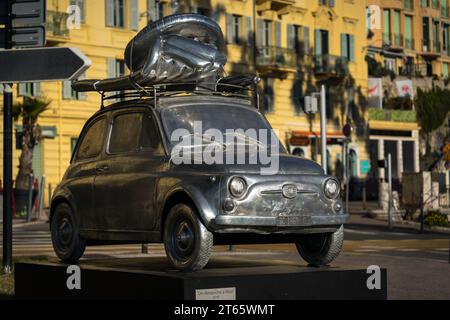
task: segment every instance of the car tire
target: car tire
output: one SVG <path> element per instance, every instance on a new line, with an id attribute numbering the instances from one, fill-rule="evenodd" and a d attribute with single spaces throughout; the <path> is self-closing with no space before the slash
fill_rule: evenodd
<path id="1" fill-rule="evenodd" d="M 78 223 L 72 208 L 66 203 L 62 203 L 57 206 L 53 214 L 51 221 L 51 235 L 53 247 L 56 254 L 61 261 L 65 263 L 77 263 L 79 259 L 83 256 L 86 246 L 85 240 L 80 237 Z"/>
<path id="2" fill-rule="evenodd" d="M 176 204 L 170 211 L 165 221 L 164 230 L 164 244 L 166 253 L 171 263 L 176 269 L 184 271 L 195 271 L 203 269 L 209 261 L 213 245 L 213 234 L 209 232 L 200 220 L 195 209 L 191 206 L 186 204 Z"/>
<path id="3" fill-rule="evenodd" d="M 318 267 L 327 265 L 336 259 L 342 250 L 344 237 L 344 228 L 342 225 L 335 233 L 326 233 L 306 235 L 298 242 L 296 244 L 297 249 L 301 257 L 311 266 Z"/>

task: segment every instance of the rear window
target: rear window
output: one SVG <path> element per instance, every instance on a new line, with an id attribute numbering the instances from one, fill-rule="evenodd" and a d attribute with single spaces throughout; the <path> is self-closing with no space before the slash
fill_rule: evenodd
<path id="1" fill-rule="evenodd" d="M 137 150 L 140 132 L 142 121 L 143 113 L 139 113 L 134 113 L 121 114 L 115 117 L 113 122 L 110 140 L 109 145 L 108 152 L 113 154 L 118 153 L 125 153 L 138 151 Z"/>
<path id="2" fill-rule="evenodd" d="M 106 125 L 106 118 L 104 117 L 97 121 L 89 127 L 87 132 L 84 136 L 82 140 L 78 151 L 77 158 L 79 160 L 95 157 L 99 155 L 102 149 L 103 144 Z"/>

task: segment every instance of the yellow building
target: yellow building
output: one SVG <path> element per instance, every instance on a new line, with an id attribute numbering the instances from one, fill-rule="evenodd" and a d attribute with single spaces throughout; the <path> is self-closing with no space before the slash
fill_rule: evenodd
<path id="1" fill-rule="evenodd" d="M 114 77 L 127 72 L 123 59 L 123 51 L 129 40 L 150 21 L 175 12 L 196 12 L 210 16 L 221 25 L 227 40 L 227 52 L 229 60 L 225 70 L 228 74 L 238 72 L 253 72 L 256 60 L 256 71 L 263 80 L 261 86 L 261 105 L 272 125 L 279 130 L 279 135 L 290 151 L 320 161 L 318 153 L 319 116 L 307 116 L 303 110 L 304 96 L 317 92 L 323 83 L 327 88 L 327 104 L 329 144 L 329 162 L 331 166 L 331 173 L 341 175 L 343 126 L 347 122 L 354 124 L 355 132 L 350 145 L 352 176 L 365 176 L 368 171 L 368 153 L 366 149 L 367 89 L 368 78 L 365 57 L 366 38 L 365 3 L 361 1 L 347 0 L 324 0 L 320 1 L 294 0 L 254 0 L 193 0 L 189 1 L 125 0 L 47 0 L 47 46 L 67 46 L 79 48 L 93 63 L 84 76 L 88 78 Z M 69 163 L 71 152 L 84 123 L 100 106 L 100 96 L 96 93 L 81 94 L 73 92 L 67 82 L 51 82 L 36 84 L 23 84 L 15 86 L 16 100 L 22 95 L 42 95 L 52 100 L 50 109 L 41 116 L 39 123 L 43 126 L 45 139 L 35 148 L 33 168 L 37 176 L 45 175 L 48 184 L 55 186 L 61 179 Z M 77 5 L 81 16 L 79 28 L 71 15 L 67 14 L 69 5 Z M 15 177 L 20 150 L 14 149 Z M 257 54 L 253 57 L 252 38 L 256 36 Z M 17 123 L 16 129 L 20 133 L 20 127 Z"/>

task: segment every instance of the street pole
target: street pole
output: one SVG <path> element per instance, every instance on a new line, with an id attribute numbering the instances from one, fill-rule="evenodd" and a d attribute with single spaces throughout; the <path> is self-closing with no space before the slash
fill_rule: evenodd
<path id="1" fill-rule="evenodd" d="M 3 268 L 5 273 L 12 273 L 12 190 L 12 119 L 12 109 L 13 103 L 12 84 L 4 84 L 4 98 L 3 111 L 4 129 L 3 152 L 4 157 L 3 162 L 3 179 L 4 183 L 3 190 L 4 190 L 3 197 Z M 11 31 L 12 27 L 11 4 L 10 0 L 5 1 L 7 17 L 5 26 L 6 32 L 5 49 L 11 49 Z"/>
<path id="2" fill-rule="evenodd" d="M 348 213 L 349 211 L 349 156 L 348 152 L 349 148 L 349 142 L 347 137 L 345 140 L 345 146 L 344 150 L 345 154 L 345 179 L 346 188 L 345 201 L 345 205 L 346 211 L 344 212 Z"/>
<path id="3" fill-rule="evenodd" d="M 391 159 L 391 155 L 389 152 L 388 157 L 388 225 L 389 229 L 392 229 L 392 172 L 391 163 L 392 163 Z"/>
<path id="4" fill-rule="evenodd" d="M 255 75 L 257 75 L 257 52 L 256 33 L 257 33 L 256 26 L 256 0 L 253 0 L 252 6 L 253 4 L 252 11 L 253 19 L 252 23 L 253 25 L 252 44 L 253 51 L 252 53 L 253 63 L 253 67 Z"/>
<path id="5" fill-rule="evenodd" d="M 326 92 L 325 85 L 322 85 L 321 88 L 321 93 L 320 91 L 321 97 L 320 119 L 321 139 L 321 161 L 322 167 L 326 175 L 327 173 L 328 175 L 327 168 L 327 142 L 326 123 L 327 119 L 326 118 Z"/>

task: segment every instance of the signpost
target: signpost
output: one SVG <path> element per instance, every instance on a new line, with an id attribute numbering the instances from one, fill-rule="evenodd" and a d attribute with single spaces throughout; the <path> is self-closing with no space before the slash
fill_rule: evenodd
<path id="1" fill-rule="evenodd" d="M 0 83 L 17 82 L 31 82 L 54 81 L 77 79 L 91 64 L 90 60 L 81 53 L 78 49 L 65 47 L 54 47 L 52 48 L 40 48 L 17 50 L 6 50 L 0 51 Z"/>
<path id="2" fill-rule="evenodd" d="M 43 25 L 45 18 L 46 0 L 3 0 L 0 4 L 0 25 L 6 26 L 0 29 L 0 47 L 7 50 L 0 50 L 0 85 L 4 86 L 4 137 L 3 152 L 4 156 L 3 177 L 4 184 L 3 205 L 3 268 L 6 273 L 12 272 L 12 153 L 12 139 L 13 129 L 12 112 L 13 100 L 12 83 L 71 80 L 76 78 L 90 66 L 91 62 L 79 51 L 73 48 L 35 48 L 45 46 L 45 29 Z M 34 49 L 17 49 L 19 48 L 32 48 Z"/>

